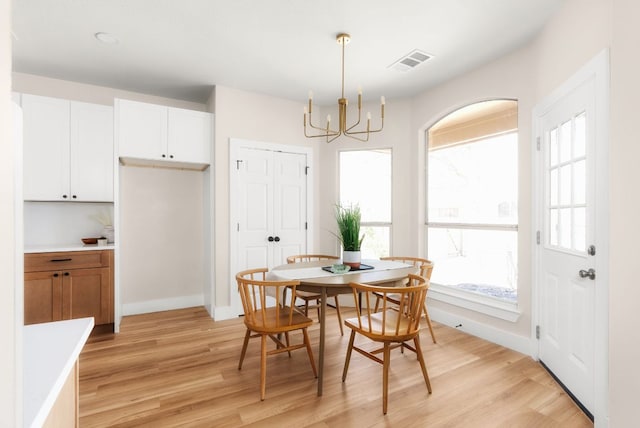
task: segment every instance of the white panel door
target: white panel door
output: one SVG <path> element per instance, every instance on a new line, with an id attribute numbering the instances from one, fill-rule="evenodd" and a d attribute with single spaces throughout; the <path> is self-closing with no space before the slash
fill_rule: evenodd
<path id="1" fill-rule="evenodd" d="M 273 216 L 274 222 L 273 229 L 275 237 L 278 241 L 273 246 L 273 257 L 271 267 L 286 263 L 286 258 L 291 255 L 304 254 L 306 250 L 306 223 L 307 219 L 306 206 L 307 162 L 304 154 L 274 152 L 274 212 Z"/>
<path id="2" fill-rule="evenodd" d="M 231 212 L 233 224 L 231 232 L 232 247 L 235 252 L 231 258 L 232 277 L 240 270 L 265 267 L 269 269 L 285 263 L 288 255 L 307 253 L 307 154 L 291 153 L 247 147 L 240 147 L 231 161 L 232 184 L 230 201 L 234 206 Z M 238 314 L 242 311 L 235 287 L 231 286 L 231 305 Z"/>
<path id="3" fill-rule="evenodd" d="M 602 359 L 600 349 L 606 350 L 606 325 L 601 325 L 606 307 L 606 269 L 602 265 L 607 259 L 607 238 L 606 227 L 602 227 L 606 208 L 606 155 L 599 146 L 606 145 L 605 120 L 598 104 L 606 101 L 597 98 L 599 85 L 607 85 L 596 79 L 596 74 L 587 74 L 587 78 L 573 79 L 564 93 L 535 113 L 539 146 L 536 165 L 538 194 L 536 207 L 540 228 L 537 279 L 539 318 L 539 359 L 572 393 L 589 412 L 594 413 L 597 390 L 598 373 L 606 372 L 606 362 Z"/>
<path id="4" fill-rule="evenodd" d="M 260 150 L 243 149 L 240 153 L 241 160 L 236 162 L 239 185 L 237 189 L 238 215 L 238 270 L 272 266 L 273 228 L 273 153 L 268 151 Z"/>
<path id="5" fill-rule="evenodd" d="M 114 166 L 113 133 L 113 108 L 108 106 L 75 102 L 71 102 L 70 141 L 70 180 L 71 196 L 73 200 L 84 201 L 113 201 L 113 170 Z"/>
<path id="6" fill-rule="evenodd" d="M 69 137 L 70 103 L 66 100 L 23 94 L 22 99 L 23 116 L 24 124 L 23 144 L 24 167 L 23 172 L 24 200 L 30 200 L 61 201 L 70 199 L 69 180 Z"/>

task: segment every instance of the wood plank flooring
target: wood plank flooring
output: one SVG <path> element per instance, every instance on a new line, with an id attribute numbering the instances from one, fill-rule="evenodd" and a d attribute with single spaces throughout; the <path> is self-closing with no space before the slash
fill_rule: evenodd
<path id="1" fill-rule="evenodd" d="M 414 353 L 393 350 L 389 380 L 389 408 L 387 416 L 382 415 L 382 366 L 354 353 L 346 382 L 342 383 L 341 376 L 348 339 L 347 328 L 344 337 L 340 336 L 333 311 L 328 311 L 324 395 L 316 397 L 317 384 L 304 351 L 276 355 L 268 358 L 266 400 L 261 402 L 259 390 L 259 340 L 251 340 L 242 371 L 238 371 L 237 366 L 245 329 L 241 318 L 217 322 L 211 320 L 203 307 L 124 317 L 119 335 L 93 336 L 80 355 L 80 426 L 85 427 L 355 427 L 589 427 L 593 425 L 541 366 L 529 357 L 436 323 L 434 329 L 439 343 L 432 344 L 426 324 L 421 334 L 421 341 L 434 393 L 429 396 Z M 319 325 L 315 323 L 309 331 L 317 362 Z M 354 314 L 344 307 L 346 317 Z"/>

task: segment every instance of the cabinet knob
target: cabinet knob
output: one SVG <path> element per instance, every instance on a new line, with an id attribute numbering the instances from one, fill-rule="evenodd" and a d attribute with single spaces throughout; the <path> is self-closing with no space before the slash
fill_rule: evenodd
<path id="1" fill-rule="evenodd" d="M 169 156 L 172 160 L 174 156 L 172 155 Z"/>
<path id="2" fill-rule="evenodd" d="M 62 197 L 66 199 L 68 196 L 65 194 L 63 194 Z"/>
<path id="3" fill-rule="evenodd" d="M 72 198 L 75 199 L 78 197 L 76 195 L 72 195 Z"/>
<path id="4" fill-rule="evenodd" d="M 68 276 L 71 274 L 68 272 L 64 272 L 64 276 Z"/>
<path id="5" fill-rule="evenodd" d="M 164 158 L 167 156 L 164 154 L 161 155 L 163 159 Z"/>
<path id="6" fill-rule="evenodd" d="M 60 275 L 58 273 L 54 273 L 53 276 L 53 277 L 57 277 Z"/>

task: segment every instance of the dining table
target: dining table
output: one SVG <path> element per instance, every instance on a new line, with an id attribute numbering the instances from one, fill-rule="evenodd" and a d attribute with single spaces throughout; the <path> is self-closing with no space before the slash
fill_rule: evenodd
<path id="1" fill-rule="evenodd" d="M 388 285 L 397 283 L 410 274 L 417 274 L 419 269 L 414 266 L 400 262 L 383 260 L 362 260 L 361 270 L 352 270 L 342 273 L 335 273 L 331 271 L 331 262 L 326 260 L 281 265 L 273 268 L 269 273 L 269 279 L 276 280 L 299 280 L 298 290 L 319 293 L 321 297 L 319 322 L 320 326 L 317 395 L 322 397 L 324 370 L 326 301 L 328 296 L 333 296 L 352 293 L 349 283 L 354 282 L 369 284 Z"/>

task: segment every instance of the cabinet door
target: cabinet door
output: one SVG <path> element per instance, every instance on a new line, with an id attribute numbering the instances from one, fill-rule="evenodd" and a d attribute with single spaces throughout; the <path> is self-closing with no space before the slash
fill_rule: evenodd
<path id="1" fill-rule="evenodd" d="M 113 108 L 108 106 L 75 102 L 71 102 L 70 139 L 70 182 L 71 198 L 80 201 L 113 201 L 113 173 L 114 163 L 113 140 Z"/>
<path id="2" fill-rule="evenodd" d="M 169 159 L 167 151 L 167 107 L 126 100 L 116 100 L 116 124 L 118 139 L 118 156 L 123 157 L 157 160 L 165 160 Z"/>
<path id="3" fill-rule="evenodd" d="M 174 161 L 188 162 L 210 164 L 210 155 L 211 133 L 212 123 L 211 114 L 204 112 L 173 108 L 169 108 L 168 113 L 168 150 L 169 154 Z"/>
<path id="4" fill-rule="evenodd" d="M 76 269 L 63 272 L 62 301 L 62 313 L 63 319 L 72 319 L 86 317 L 94 317 L 95 325 L 105 324 L 110 322 L 111 301 L 110 290 L 109 268 L 95 268 L 91 269 Z"/>
<path id="5" fill-rule="evenodd" d="M 69 137 L 70 103 L 66 100 L 23 94 L 22 101 L 24 130 L 23 135 L 23 187 L 25 200 L 44 200 L 53 201 L 70 199 L 69 182 Z"/>
<path id="6" fill-rule="evenodd" d="M 26 273 L 24 277 L 24 325 L 39 323 L 57 321 L 62 319 L 62 272 L 56 271 Z"/>

